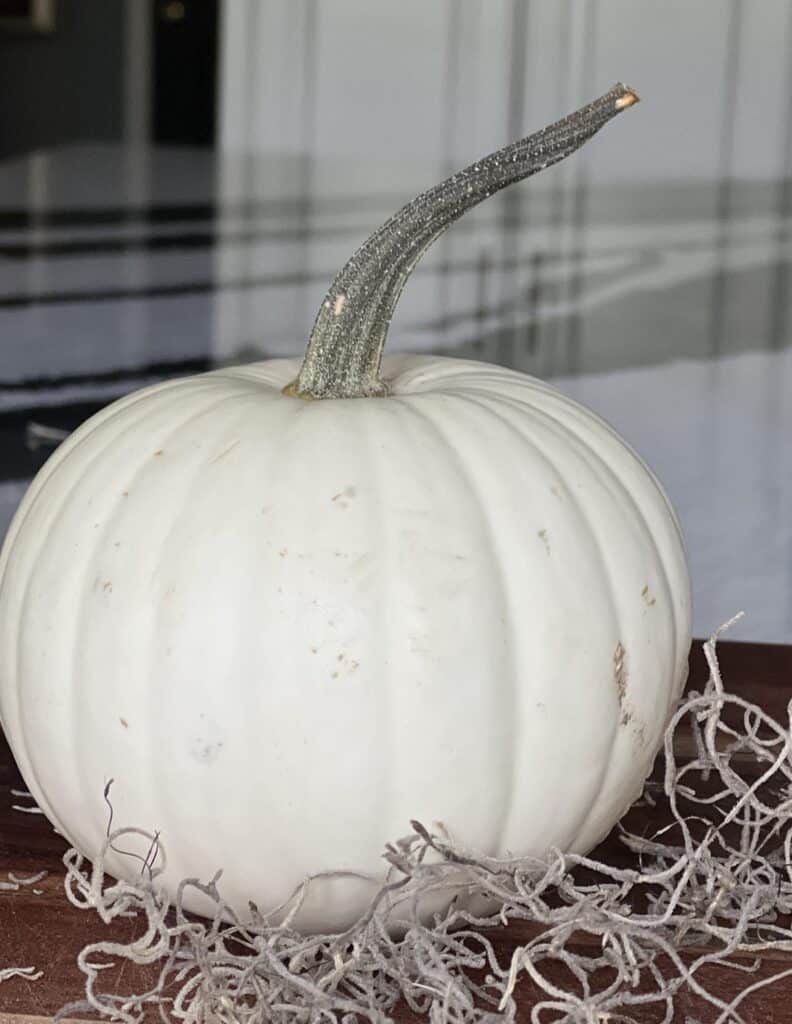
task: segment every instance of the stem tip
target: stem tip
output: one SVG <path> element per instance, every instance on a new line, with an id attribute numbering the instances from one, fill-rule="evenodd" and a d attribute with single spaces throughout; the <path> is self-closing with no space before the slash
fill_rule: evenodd
<path id="1" fill-rule="evenodd" d="M 640 98 L 634 90 L 627 86 L 623 86 L 625 92 L 615 100 L 615 108 L 620 111 L 628 108 L 636 103 L 640 102 Z"/>

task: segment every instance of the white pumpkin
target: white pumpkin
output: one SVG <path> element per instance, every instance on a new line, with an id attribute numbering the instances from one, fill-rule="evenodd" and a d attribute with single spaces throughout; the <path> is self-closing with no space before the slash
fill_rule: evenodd
<path id="1" fill-rule="evenodd" d="M 168 856 L 165 884 L 223 869 L 222 894 L 243 914 L 251 898 L 265 911 L 281 902 L 307 874 L 336 868 L 368 873 L 372 882 L 338 878 L 315 887 L 296 924 L 310 930 L 345 926 L 363 909 L 384 872 L 383 845 L 409 830 L 409 820 L 441 821 L 462 843 L 488 853 L 542 854 L 552 847 L 585 852 L 603 837 L 639 792 L 685 679 L 690 635 L 689 583 L 678 523 L 655 477 L 602 420 L 544 383 L 513 371 L 455 359 L 394 355 L 384 359 L 375 397 L 304 401 L 286 386 L 302 372 L 297 360 L 276 360 L 157 385 L 116 402 L 85 423 L 50 457 L 20 506 L 0 556 L 0 715 L 20 768 L 39 805 L 73 845 L 91 857 L 105 839 L 108 813 L 102 790 L 113 777 L 114 822 L 160 830 Z M 119 877 L 137 877 L 141 865 L 112 852 L 107 867 Z M 350 288 L 333 293 L 324 308 L 337 318 L 340 295 L 356 297 Z M 187 908 L 207 909 L 197 895 Z"/>

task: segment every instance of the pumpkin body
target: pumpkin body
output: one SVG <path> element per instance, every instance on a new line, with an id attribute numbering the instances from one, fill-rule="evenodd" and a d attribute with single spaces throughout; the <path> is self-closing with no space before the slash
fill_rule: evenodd
<path id="1" fill-rule="evenodd" d="M 0 715 L 15 756 L 35 799 L 70 842 L 90 857 L 105 840 L 108 812 L 102 789 L 113 778 L 114 823 L 160 830 L 168 857 L 165 884 L 222 870 L 221 893 L 243 916 L 250 898 L 264 911 L 280 903 L 307 874 L 336 868 L 369 873 L 371 882 L 337 878 L 314 887 L 295 924 L 310 930 L 345 926 L 363 909 L 384 872 L 383 844 L 409 831 L 409 821 L 440 822 L 463 844 L 487 853 L 543 854 L 551 847 L 584 852 L 603 837 L 639 793 L 686 675 L 690 632 L 689 580 L 677 521 L 655 477 L 602 420 L 542 382 L 499 367 L 436 357 L 386 356 L 382 372 L 393 393 L 384 398 L 305 402 L 280 393 L 299 367 L 297 360 L 276 360 L 159 385 L 121 399 L 86 422 L 47 461 L 20 506 L 0 555 Z M 111 852 L 106 866 L 119 877 L 139 877 L 140 863 Z M 187 909 L 206 909 L 196 894 Z"/>

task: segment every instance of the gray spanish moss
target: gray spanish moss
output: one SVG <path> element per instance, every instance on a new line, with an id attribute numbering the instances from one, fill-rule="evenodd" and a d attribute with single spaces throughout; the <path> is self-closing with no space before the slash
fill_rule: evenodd
<path id="1" fill-rule="evenodd" d="M 480 160 L 414 198 L 371 235 L 337 275 L 317 315 L 299 375 L 286 392 L 306 398 L 341 398 L 374 396 L 388 393 L 380 374 L 380 366 L 387 333 L 397 303 L 410 274 L 426 250 L 455 220 L 492 194 L 564 159 L 577 150 L 613 117 L 639 100 L 634 91 L 619 83 L 602 96 L 567 117 Z"/>
<path id="2" fill-rule="evenodd" d="M 137 916 L 136 938 L 115 943 L 98 936 L 78 957 L 86 981 L 84 998 L 62 1009 L 56 1020 L 93 1011 L 105 1020 L 141 1024 L 155 1007 L 164 1022 L 239 1024 L 389 1024 L 399 1003 L 435 1024 L 491 1024 L 521 1020 L 587 1024 L 608 1021 L 630 1024 L 653 1008 L 652 1020 L 671 1022 L 678 993 L 693 993 L 705 1006 L 708 1024 L 745 1024 L 749 996 L 769 984 L 789 984 L 792 972 L 779 954 L 792 948 L 792 735 L 789 721 L 780 722 L 724 688 L 716 655 L 716 635 L 704 646 L 711 673 L 703 692 L 686 694 L 665 735 L 665 780 L 646 789 L 643 799 L 660 807 L 671 824 L 654 835 L 636 835 L 623 826 L 620 837 L 631 854 L 616 865 L 553 850 L 544 860 L 488 857 L 463 848 L 438 827 L 432 831 L 413 821 L 411 834 L 385 848 L 388 875 L 382 889 L 360 921 L 341 934 L 303 936 L 289 924 L 313 881 L 308 878 L 285 904 L 286 918 L 262 914 L 252 905 L 249 919 L 239 920 L 222 901 L 220 872 L 209 883 L 185 879 L 171 902 L 156 882 L 165 856 L 157 835 L 130 828 L 109 834 L 105 848 L 135 834 L 149 849 L 148 863 L 135 884 L 106 877 L 101 854 L 90 867 L 75 849 L 65 854 L 67 896 L 76 907 L 95 910 L 103 922 Z M 119 973 L 104 968 L 129 962 L 151 967 L 151 984 L 141 991 L 118 991 Z M 463 898 L 428 924 L 414 909 L 424 897 L 451 887 Z M 199 921 L 182 911 L 184 892 L 199 889 L 215 902 L 215 918 Z M 521 920 L 522 943 L 510 954 L 497 953 L 504 935 L 490 929 Z M 684 723 L 694 739 L 692 759 L 678 763 L 674 739 Z M 490 898 L 491 916 L 476 918 L 461 907 L 474 892 Z M 409 927 L 397 936 L 388 931 L 387 921 L 394 905 Z M 711 972 L 712 964 L 732 969 L 728 995 Z M 534 984 L 529 1006 L 517 985 L 526 978 Z M 754 967 L 766 955 L 769 970 L 758 976 Z M 569 981 L 558 982 L 560 965 Z"/>
<path id="3" fill-rule="evenodd" d="M 34 967 L 0 967 L 0 983 L 19 977 L 23 978 L 28 981 L 39 981 L 43 976 L 43 970 L 38 970 Z"/>

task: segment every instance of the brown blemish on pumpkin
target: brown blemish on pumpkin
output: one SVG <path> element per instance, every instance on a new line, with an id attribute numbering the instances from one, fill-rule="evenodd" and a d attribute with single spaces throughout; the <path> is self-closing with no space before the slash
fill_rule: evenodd
<path id="1" fill-rule="evenodd" d="M 632 717 L 632 715 L 625 705 L 626 699 L 626 692 L 628 676 L 626 650 L 620 641 L 616 646 L 613 657 L 613 676 L 616 687 L 618 700 L 622 713 L 620 721 L 622 725 L 628 724 Z"/>
<path id="2" fill-rule="evenodd" d="M 641 593 L 644 601 L 648 608 L 656 604 L 656 598 L 652 596 L 649 589 L 649 585 L 647 583 L 644 587 Z"/>
<path id="3" fill-rule="evenodd" d="M 103 584 L 102 589 L 106 592 L 112 592 L 113 587 L 111 582 L 113 581 L 107 580 Z"/>
<path id="4" fill-rule="evenodd" d="M 158 457 L 163 455 L 163 451 L 164 450 L 160 449 L 156 451 L 155 451 L 153 456 Z"/>
<path id="5" fill-rule="evenodd" d="M 224 458 L 240 444 L 240 439 L 237 439 L 223 451 L 213 459 L 209 462 L 212 464 L 218 462 Z"/>
<path id="6" fill-rule="evenodd" d="M 348 502 L 343 500 L 354 498 L 356 494 L 356 488 L 351 485 L 340 491 L 331 498 L 331 503 L 337 503 L 339 507 L 344 508 L 348 507 Z"/>
<path id="7" fill-rule="evenodd" d="M 549 556 L 551 552 L 547 529 L 542 529 L 538 531 L 538 537 L 541 539 L 546 551 Z"/>
<path id="8" fill-rule="evenodd" d="M 129 496 L 129 492 L 126 490 L 125 489 L 122 493 L 122 497 L 126 497 L 125 498 Z"/>
<path id="9" fill-rule="evenodd" d="M 119 720 L 123 728 L 128 728 L 128 724 L 127 720 L 123 717 L 120 717 Z"/>

